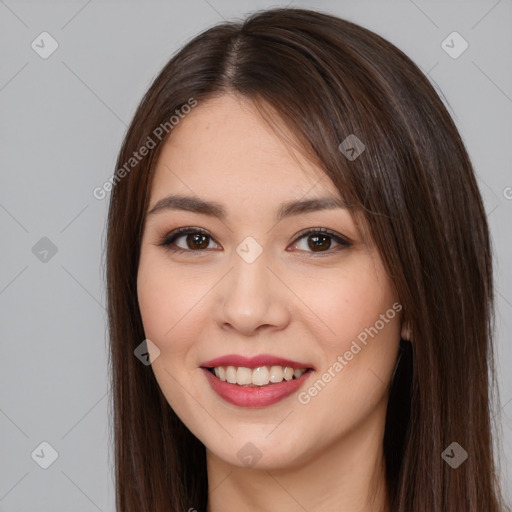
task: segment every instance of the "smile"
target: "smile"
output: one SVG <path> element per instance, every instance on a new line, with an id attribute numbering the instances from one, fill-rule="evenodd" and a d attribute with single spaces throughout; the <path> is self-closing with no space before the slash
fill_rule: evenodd
<path id="1" fill-rule="evenodd" d="M 289 381 L 300 378 L 308 369 L 306 368 L 295 368 L 273 365 L 275 366 L 262 366 L 254 368 L 229 366 L 217 366 L 208 370 L 222 381 L 241 386 L 246 386 L 259 387 L 271 384 L 276 384 L 280 383 L 284 380 Z"/>
<path id="2" fill-rule="evenodd" d="M 259 408 L 272 405 L 288 397 L 299 390 L 310 376 L 314 373 L 315 367 L 308 362 L 299 362 L 268 354 L 263 354 L 251 357 L 247 357 L 235 354 L 231 354 L 203 362 L 200 367 L 212 390 L 225 402 L 240 407 Z"/>
<path id="3" fill-rule="evenodd" d="M 239 407 L 259 408 L 269 406 L 275 404 L 288 397 L 299 390 L 308 378 L 314 373 L 312 369 L 308 369 L 298 377 L 294 377 L 289 380 L 284 379 L 280 382 L 261 385 L 231 383 L 222 380 L 214 374 L 214 372 L 207 368 L 201 368 L 212 390 L 224 401 Z"/>

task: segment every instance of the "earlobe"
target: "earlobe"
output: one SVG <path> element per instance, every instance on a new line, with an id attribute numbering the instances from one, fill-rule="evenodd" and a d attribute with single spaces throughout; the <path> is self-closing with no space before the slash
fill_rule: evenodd
<path id="1" fill-rule="evenodd" d="M 411 338 L 411 332 L 409 324 L 406 322 L 405 321 L 402 325 L 401 332 L 401 338 L 406 340 L 408 341 L 412 341 Z"/>

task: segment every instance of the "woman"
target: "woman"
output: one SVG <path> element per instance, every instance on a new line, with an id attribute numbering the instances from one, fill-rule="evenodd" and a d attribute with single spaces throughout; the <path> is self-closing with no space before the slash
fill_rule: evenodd
<path id="1" fill-rule="evenodd" d="M 223 23 L 200 34 L 176 54 L 157 77 L 139 106 L 121 148 L 113 181 L 108 224 L 107 273 L 113 385 L 117 511 L 270 510 L 420 512 L 497 512 L 503 508 L 492 448 L 491 397 L 494 381 L 492 333 L 493 296 L 491 251 L 485 213 L 469 157 L 448 112 L 423 73 L 396 47 L 365 28 L 329 15 L 301 9 L 275 9 L 255 14 L 242 23 Z"/>

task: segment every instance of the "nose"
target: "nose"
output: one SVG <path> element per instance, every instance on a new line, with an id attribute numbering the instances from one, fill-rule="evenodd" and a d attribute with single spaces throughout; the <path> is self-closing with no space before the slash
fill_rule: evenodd
<path id="1" fill-rule="evenodd" d="M 254 262 L 248 263 L 235 254 L 233 267 L 223 281 L 221 291 L 222 297 L 219 312 L 218 323 L 223 330 L 235 331 L 246 336 L 254 336 L 263 331 L 283 330 L 290 322 L 290 312 L 289 308 L 290 300 L 289 291 L 280 279 L 276 276 L 277 272 L 269 268 L 266 258 L 262 255 Z"/>

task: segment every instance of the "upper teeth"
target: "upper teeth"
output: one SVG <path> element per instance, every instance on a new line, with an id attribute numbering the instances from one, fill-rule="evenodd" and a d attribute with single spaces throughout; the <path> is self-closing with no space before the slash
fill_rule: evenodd
<path id="1" fill-rule="evenodd" d="M 241 385 L 250 385 L 263 386 L 272 383 L 278 383 L 283 381 L 283 379 L 288 381 L 295 377 L 298 378 L 308 369 L 294 369 L 290 367 L 274 366 L 263 366 L 252 369 L 245 367 L 237 367 L 231 366 L 223 367 L 214 367 L 214 374 L 221 380 L 229 383 Z"/>

